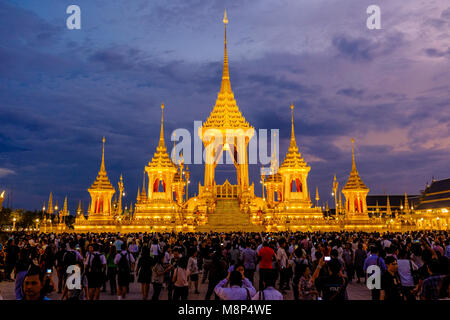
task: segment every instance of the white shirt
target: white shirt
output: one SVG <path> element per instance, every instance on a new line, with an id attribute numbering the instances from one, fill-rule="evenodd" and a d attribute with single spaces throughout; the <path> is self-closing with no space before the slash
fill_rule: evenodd
<path id="1" fill-rule="evenodd" d="M 197 258 L 193 257 L 190 257 L 188 261 L 188 265 L 187 268 L 190 272 L 190 274 L 197 274 L 198 272 L 198 267 Z"/>
<path id="2" fill-rule="evenodd" d="M 101 263 L 102 265 L 106 265 L 107 263 L 105 256 L 97 251 L 95 251 L 91 254 L 88 252 L 85 263 L 86 266 L 88 267 L 92 265 L 92 261 L 94 257 L 94 255 L 98 254 L 100 257 Z"/>
<path id="3" fill-rule="evenodd" d="M 407 287 L 414 287 L 414 282 L 413 277 L 411 273 L 411 266 L 413 270 L 417 270 L 419 268 L 414 263 L 407 259 L 398 259 L 397 264 L 398 262 L 398 273 L 400 277 L 401 285 Z"/>
<path id="4" fill-rule="evenodd" d="M 267 287 L 263 292 L 263 294 L 260 293 L 262 292 L 258 292 L 253 296 L 252 300 L 282 300 L 284 299 L 282 294 L 277 290 L 273 287 Z"/>
<path id="5" fill-rule="evenodd" d="M 286 268 L 287 266 L 287 262 L 288 258 L 286 252 L 283 248 L 280 247 L 277 251 L 277 260 L 279 261 L 280 265 L 282 268 Z"/>
<path id="6" fill-rule="evenodd" d="M 135 263 L 135 260 L 132 254 L 127 252 L 128 251 L 124 250 L 119 253 L 117 253 L 114 259 L 114 263 L 117 265 L 118 265 L 122 255 L 125 255 L 127 260 L 131 263 Z"/>
<path id="7" fill-rule="evenodd" d="M 223 300 L 247 300 L 248 293 L 251 297 L 256 294 L 256 290 L 248 279 L 244 279 L 242 282 L 244 287 L 240 287 L 236 285 L 228 288 L 224 286 L 228 283 L 228 279 L 223 279 L 214 289 L 215 293 Z"/>
<path id="8" fill-rule="evenodd" d="M 159 244 L 152 244 L 150 248 L 150 251 L 153 256 L 158 256 L 160 254 L 161 250 Z"/>

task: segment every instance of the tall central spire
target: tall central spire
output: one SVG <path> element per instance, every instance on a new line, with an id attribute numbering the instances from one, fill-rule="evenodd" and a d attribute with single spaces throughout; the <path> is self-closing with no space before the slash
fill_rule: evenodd
<path id="1" fill-rule="evenodd" d="M 102 159 L 100 171 L 103 172 L 107 171 L 105 170 L 104 155 L 105 151 L 104 153 L 105 149 L 105 138 L 104 136 L 102 140 L 103 144 L 102 155 Z"/>
<path id="2" fill-rule="evenodd" d="M 229 21 L 228 21 L 226 9 L 225 10 L 223 21 L 225 27 L 224 48 L 224 54 L 223 73 L 221 87 L 221 92 L 227 91 L 227 92 L 231 91 L 230 77 L 229 72 L 228 58 L 227 49 L 227 39 L 226 28 Z"/>
<path id="3" fill-rule="evenodd" d="M 162 103 L 161 106 L 161 125 L 160 138 L 158 147 L 161 148 L 165 148 L 164 134 L 163 125 L 163 117 L 164 103 Z"/>
<path id="4" fill-rule="evenodd" d="M 357 170 L 356 167 L 355 159 L 354 146 L 354 140 L 353 138 L 351 139 L 352 145 L 352 171 L 356 171 Z"/>
<path id="5" fill-rule="evenodd" d="M 290 148 L 295 147 L 296 145 L 295 135 L 294 128 L 294 118 L 293 114 L 294 106 L 292 103 L 290 107 L 291 109 L 291 135 Z"/>

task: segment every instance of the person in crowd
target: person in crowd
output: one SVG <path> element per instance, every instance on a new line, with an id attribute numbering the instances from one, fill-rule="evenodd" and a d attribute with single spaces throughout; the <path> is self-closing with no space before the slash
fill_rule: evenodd
<path id="1" fill-rule="evenodd" d="M 316 300 L 318 297 L 318 292 L 315 287 L 315 285 L 311 278 L 311 271 L 308 265 L 306 264 L 301 264 L 297 267 L 299 268 L 298 274 L 300 278 L 299 277 L 298 288 L 298 298 L 301 300 Z"/>
<path id="2" fill-rule="evenodd" d="M 209 268 L 208 284 L 208 288 L 205 296 L 205 300 L 209 300 L 212 294 L 215 290 L 216 285 L 226 276 L 227 272 L 227 264 L 221 252 L 221 248 L 217 247 L 215 252 L 213 254 L 213 258 Z M 219 296 L 215 293 L 215 300 L 219 300 Z"/>
<path id="3" fill-rule="evenodd" d="M 440 267 L 439 263 L 437 259 L 432 259 L 428 265 L 427 263 L 428 272 L 430 276 L 426 278 L 423 282 L 420 294 L 420 300 L 438 300 L 439 296 L 439 290 L 445 276 L 440 274 Z"/>
<path id="4" fill-rule="evenodd" d="M 190 273 L 188 269 L 188 261 L 187 257 L 181 257 L 177 266 L 174 271 L 172 279 L 173 284 L 174 288 L 173 300 L 177 301 L 178 300 L 187 300 L 189 291 L 189 284 L 188 280 Z"/>
<path id="5" fill-rule="evenodd" d="M 111 245 L 109 248 L 109 252 L 108 252 L 106 257 L 107 263 L 107 278 L 109 282 L 110 286 L 110 294 L 114 297 L 117 293 L 117 266 L 114 262 L 114 260 L 117 254 L 117 250 L 115 245 Z"/>
<path id="6" fill-rule="evenodd" d="M 382 273 L 386 272 L 386 267 L 384 259 L 379 255 L 379 250 L 377 246 L 372 246 L 370 250 L 370 254 L 366 259 L 364 262 L 363 268 L 364 272 L 367 272 L 367 268 L 372 265 L 375 265 L 379 267 Z M 372 300 L 380 300 L 380 289 L 374 288 L 375 289 L 371 289 L 371 292 Z"/>
<path id="7" fill-rule="evenodd" d="M 47 280 L 45 274 L 41 272 L 40 268 L 36 267 L 37 266 L 33 266 L 26 272 L 28 273 L 24 276 L 23 285 L 23 300 L 30 301 L 46 300 L 50 300 L 45 293 L 45 285 Z"/>
<path id="8" fill-rule="evenodd" d="M 401 284 L 401 289 L 402 293 L 406 300 L 411 301 L 415 300 L 415 288 L 418 283 L 416 275 L 418 268 L 408 257 L 408 253 L 406 249 L 403 249 L 399 251 L 397 263 L 398 265 L 398 274 L 400 278 Z"/>
<path id="9" fill-rule="evenodd" d="M 195 249 L 191 249 L 192 252 L 189 258 L 187 267 L 189 272 L 189 287 L 193 282 L 195 290 L 194 294 L 199 294 L 199 275 L 198 260 L 197 258 L 198 252 L 196 248 Z"/>
<path id="10" fill-rule="evenodd" d="M 315 285 L 317 289 L 321 294 L 321 299 L 328 301 L 336 301 L 345 300 L 347 295 L 346 290 L 348 282 L 347 278 L 342 274 L 342 268 L 341 264 L 338 259 L 332 259 L 325 263 L 323 256 L 319 261 L 318 265 L 311 279 L 311 280 Z M 327 263 L 328 275 L 320 276 L 320 271 L 324 266 Z"/>
<path id="11" fill-rule="evenodd" d="M 163 262 L 164 258 L 164 254 L 159 254 L 159 255 L 155 257 L 156 261 L 155 265 L 152 268 L 153 292 L 152 299 L 153 301 L 158 300 L 159 300 L 160 293 L 164 282 L 164 276 L 167 272 Z"/>
<path id="12" fill-rule="evenodd" d="M 265 275 L 269 273 L 273 273 L 273 262 L 277 260 L 275 251 L 269 246 L 269 242 L 264 240 L 262 248 L 259 250 L 258 255 L 260 261 L 259 262 L 259 289 L 262 290 L 263 288 L 263 283 Z"/>
<path id="13" fill-rule="evenodd" d="M 397 260 L 393 255 L 387 256 L 385 260 L 386 270 L 382 275 L 381 279 L 381 283 L 380 300 L 397 301 L 405 300 L 401 289 L 401 281 L 398 272 L 398 265 Z"/>
<path id="14" fill-rule="evenodd" d="M 253 296 L 252 300 L 282 300 L 284 299 L 283 294 L 279 291 L 275 289 L 276 278 L 274 273 L 271 273 L 267 274 L 264 280 L 264 290 L 259 291 Z"/>
<path id="15" fill-rule="evenodd" d="M 117 253 L 116 258 L 115 256 L 114 262 L 117 266 L 118 270 L 118 289 L 117 293 L 118 295 L 118 300 L 126 299 L 127 289 L 128 287 L 132 279 L 132 270 L 134 270 L 135 259 L 132 254 L 127 251 L 126 243 L 122 243 L 121 248 L 121 252 Z"/>
<path id="16" fill-rule="evenodd" d="M 150 255 L 150 249 L 146 244 L 142 248 L 141 254 L 138 260 L 137 264 L 136 273 L 138 276 L 138 281 L 141 285 L 142 299 L 147 300 L 149 295 L 151 279 L 152 275 L 152 269 L 154 262 L 153 258 Z"/>
<path id="17" fill-rule="evenodd" d="M 258 259 L 257 253 L 256 252 L 252 247 L 250 241 L 246 241 L 245 244 L 245 248 L 242 252 L 242 261 L 244 266 L 245 272 L 245 276 L 253 285 L 254 279 L 254 275 L 256 270 L 256 266 Z"/>
<path id="18" fill-rule="evenodd" d="M 357 284 L 361 282 L 360 278 L 365 278 L 364 267 L 364 263 L 367 257 L 367 252 L 363 249 L 363 245 L 362 243 L 358 243 L 357 245 L 357 249 L 355 251 L 354 260 L 354 264 L 355 272 L 357 280 Z"/>
<path id="19" fill-rule="evenodd" d="M 86 262 L 86 268 L 88 284 L 88 300 L 99 300 L 100 296 L 100 288 L 102 287 L 105 275 L 106 267 L 107 262 L 105 256 L 99 252 L 99 244 L 95 243 L 91 246 L 93 251 L 90 253 Z"/>
<path id="20" fill-rule="evenodd" d="M 228 276 L 217 284 L 214 290 L 215 294 L 222 300 L 250 300 L 256 294 L 256 290 L 248 279 L 246 279 L 243 272 L 236 271 L 232 271 Z M 230 287 L 226 287 L 228 283 Z"/>

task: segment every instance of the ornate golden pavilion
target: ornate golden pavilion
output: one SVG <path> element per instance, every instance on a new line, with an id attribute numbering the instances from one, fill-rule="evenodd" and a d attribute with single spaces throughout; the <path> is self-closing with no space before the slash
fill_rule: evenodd
<path id="1" fill-rule="evenodd" d="M 198 195 L 190 198 L 186 197 L 190 181 L 189 171 L 182 158 L 177 163 L 169 155 L 165 144 L 163 114 L 165 104 L 161 105 L 161 128 L 159 142 L 153 157 L 145 167 L 142 188 L 138 188 L 135 205 L 123 208 L 122 197 L 124 189 L 122 175 L 118 183 L 118 198 L 112 199 L 116 192 L 109 179 L 105 167 L 105 138 L 103 142 L 101 166 L 96 179 L 88 191 L 91 197 L 87 219 L 83 214 L 80 201 L 74 226 L 76 232 L 97 231 L 146 232 L 159 231 L 196 231 L 203 232 L 250 231 L 254 232 L 294 230 L 309 231 L 330 231 L 351 230 L 374 231 L 413 230 L 428 225 L 411 210 L 400 218 L 369 218 L 366 199 L 369 189 L 363 182 L 356 167 L 353 138 L 352 143 L 352 168 L 347 182 L 340 192 L 335 178 L 333 185 L 336 213 L 333 217 L 325 217 L 322 208 L 318 205 L 319 195 L 316 187 L 316 206 L 312 204 L 307 179 L 311 168 L 302 157 L 296 141 L 294 126 L 294 106 L 291 104 L 291 135 L 289 149 L 280 166 L 274 157 L 271 162 L 269 174 L 261 175 L 263 197 L 255 197 L 254 184 L 249 184 L 247 144 L 254 134 L 254 128 L 246 121 L 237 104 L 231 86 L 228 61 L 226 27 L 228 23 L 226 11 L 224 17 L 225 33 L 223 71 L 220 89 L 214 106 L 208 118 L 198 130 L 198 134 L 207 150 L 205 168 L 204 183 L 198 185 Z M 218 161 L 226 152 L 230 155 L 236 168 L 237 184 L 233 185 L 227 179 L 223 185 L 216 185 L 215 173 Z M 44 230 L 62 231 L 66 228 L 59 218 L 57 225 L 44 221 Z M 450 214 L 442 212 L 439 225 L 442 229 L 448 229 Z M 48 213 L 53 214 L 52 194 L 50 194 Z M 62 216 L 68 215 L 66 198 Z M 346 197 L 342 206 L 341 193 Z M 434 220 L 428 211 L 427 219 Z"/>

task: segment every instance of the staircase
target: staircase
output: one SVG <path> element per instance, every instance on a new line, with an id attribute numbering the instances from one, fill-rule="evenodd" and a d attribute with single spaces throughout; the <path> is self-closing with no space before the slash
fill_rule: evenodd
<path id="1" fill-rule="evenodd" d="M 216 208 L 215 212 L 209 214 L 207 224 L 202 226 L 197 227 L 196 231 L 203 232 L 207 232 L 211 231 L 216 232 L 235 232 L 239 231 L 252 232 L 260 232 L 261 227 L 254 225 L 250 222 L 250 216 L 247 214 L 240 211 L 239 203 L 237 199 L 217 199 Z"/>

